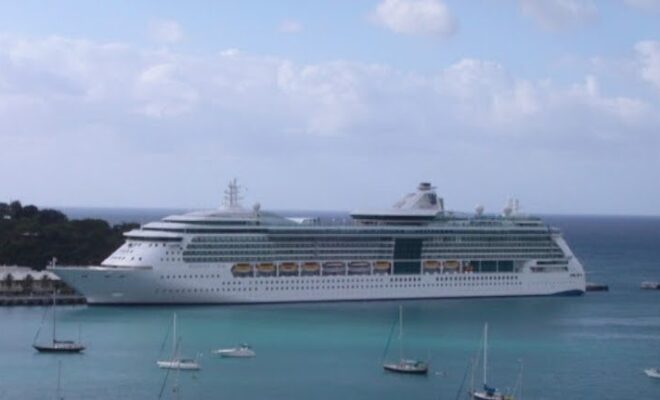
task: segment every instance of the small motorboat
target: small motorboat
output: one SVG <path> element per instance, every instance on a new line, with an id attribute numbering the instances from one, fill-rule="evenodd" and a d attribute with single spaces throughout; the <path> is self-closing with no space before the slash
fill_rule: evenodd
<path id="1" fill-rule="evenodd" d="M 249 358 L 257 356 L 254 351 L 249 345 L 245 344 L 241 344 L 240 346 L 234 348 L 220 349 L 214 350 L 213 353 L 222 357 L 229 358 Z"/>
<path id="2" fill-rule="evenodd" d="M 413 374 L 417 374 L 424 375 L 428 373 L 428 365 L 426 362 L 415 360 L 403 359 L 396 363 L 384 363 L 383 368 L 388 371 L 400 373 Z"/>
<path id="3" fill-rule="evenodd" d="M 647 368 L 649 369 L 645 369 L 644 372 L 648 377 L 656 379 L 660 379 L 660 369 L 656 368 Z"/>

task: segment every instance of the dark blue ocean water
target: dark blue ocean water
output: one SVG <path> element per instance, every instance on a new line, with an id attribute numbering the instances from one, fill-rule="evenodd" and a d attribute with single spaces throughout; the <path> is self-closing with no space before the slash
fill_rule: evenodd
<path id="1" fill-rule="evenodd" d="M 59 310 L 61 335 L 76 337 L 80 323 L 88 349 L 83 355 L 59 356 L 36 354 L 29 346 L 45 312 L 42 308 L 0 308 L 0 399 L 54 399 L 58 360 L 62 360 L 62 386 L 65 399 L 157 399 L 166 372 L 155 367 L 155 361 L 169 351 L 167 336 L 173 310 L 178 313 L 183 352 L 192 355 L 202 353 L 202 372 L 180 374 L 180 399 L 454 399 L 468 387 L 460 387 L 468 365 L 479 348 L 484 321 L 490 324 L 490 383 L 503 388 L 514 385 L 520 360 L 524 362 L 523 399 L 660 399 L 660 381 L 651 380 L 641 373 L 643 368 L 660 365 L 660 291 L 641 291 L 638 284 L 644 280 L 660 280 L 660 217 L 592 217 L 554 216 L 545 218 L 550 224 L 562 228 L 571 247 L 586 267 L 590 280 L 610 284 L 609 293 L 590 293 L 582 297 L 405 301 L 405 353 L 423 358 L 431 356 L 433 373 L 426 377 L 403 376 L 384 373 L 381 367 L 384 350 L 399 302 L 361 302 L 249 306 L 166 307 L 65 307 Z M 210 350 L 244 341 L 253 344 L 258 357 L 247 360 L 221 360 L 210 355 Z M 155 211 L 148 219 L 161 216 Z"/>

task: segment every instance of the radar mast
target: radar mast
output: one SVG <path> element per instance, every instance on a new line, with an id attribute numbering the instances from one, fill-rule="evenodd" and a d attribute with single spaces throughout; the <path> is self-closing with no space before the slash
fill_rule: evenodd
<path id="1" fill-rule="evenodd" d="M 224 198 L 223 205 L 228 209 L 243 209 L 240 203 L 243 198 L 241 191 L 245 189 L 237 183 L 237 179 L 235 178 L 230 181 L 227 188 L 224 193 Z"/>

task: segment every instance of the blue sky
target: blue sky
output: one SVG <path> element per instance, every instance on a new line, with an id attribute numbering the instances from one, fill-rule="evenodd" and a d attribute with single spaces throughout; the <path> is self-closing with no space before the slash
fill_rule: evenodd
<path id="1" fill-rule="evenodd" d="M 526 211 L 544 213 L 660 214 L 660 28 L 660 0 L 480 0 L 359 0 L 355 1 L 239 1 L 139 2 L 39 1 L 0 2 L 0 168 L 3 172 L 0 197 L 45 205 L 211 207 L 219 204 L 224 183 L 235 176 L 248 187 L 247 199 L 272 209 L 345 209 L 388 206 L 423 179 L 435 182 L 450 208 L 468 210 L 479 204 L 496 213 L 511 195 L 519 198 Z"/>

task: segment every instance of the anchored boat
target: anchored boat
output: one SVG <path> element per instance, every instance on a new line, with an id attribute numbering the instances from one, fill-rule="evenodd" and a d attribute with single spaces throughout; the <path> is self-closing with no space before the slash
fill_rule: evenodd
<path id="1" fill-rule="evenodd" d="M 32 346 L 39 352 L 46 353 L 79 353 L 86 349 L 80 340 L 80 329 L 79 332 L 79 336 L 78 341 L 57 339 L 57 326 L 56 307 L 57 309 L 56 300 L 56 290 L 53 294 L 52 319 L 52 341 L 48 343 L 43 343 L 41 344 L 37 343 L 41 329 L 41 325 L 40 327 L 35 335 Z"/>
<path id="2" fill-rule="evenodd" d="M 429 366 L 428 362 L 404 357 L 403 346 L 403 309 L 401 305 L 399 308 L 399 319 L 398 323 L 399 329 L 398 339 L 399 353 L 399 359 L 395 361 L 391 361 L 383 363 L 383 368 L 387 371 L 398 373 L 408 374 L 427 375 Z M 392 334 L 389 339 L 384 353 L 384 355 L 387 355 Z"/>
<path id="3" fill-rule="evenodd" d="M 164 369 L 187 370 L 197 370 L 202 369 L 196 359 L 180 357 L 179 352 L 180 339 L 176 336 L 177 320 L 177 316 L 175 312 L 173 315 L 173 328 L 172 357 L 168 360 L 160 360 L 156 362 L 158 367 Z"/>

